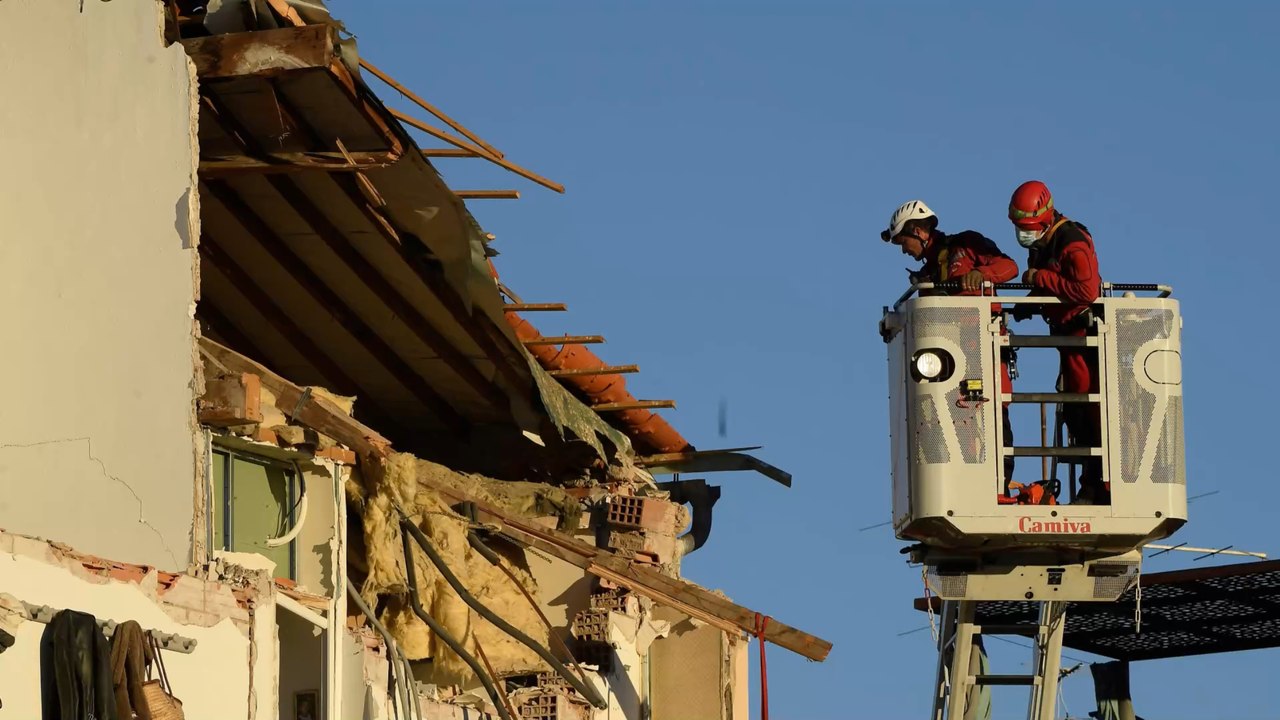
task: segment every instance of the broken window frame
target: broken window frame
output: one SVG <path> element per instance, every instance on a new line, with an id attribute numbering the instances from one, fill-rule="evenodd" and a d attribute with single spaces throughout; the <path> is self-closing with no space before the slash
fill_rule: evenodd
<path id="1" fill-rule="evenodd" d="M 296 463 L 269 458 L 214 443 L 210 449 L 209 464 L 210 483 L 208 490 L 208 545 L 213 551 L 260 553 L 258 548 L 234 547 L 234 468 L 237 460 L 281 472 L 286 481 L 286 496 L 283 520 L 285 524 L 279 531 L 279 536 L 290 531 L 296 525 L 302 474 Z M 297 538 L 281 547 L 287 548 L 288 567 L 277 566 L 273 572 L 274 577 L 297 581 L 298 572 Z M 224 457 L 222 477 L 215 471 L 215 455 Z"/>

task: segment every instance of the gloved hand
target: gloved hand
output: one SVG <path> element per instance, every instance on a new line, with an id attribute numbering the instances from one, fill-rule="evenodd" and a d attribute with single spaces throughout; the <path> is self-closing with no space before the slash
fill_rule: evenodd
<path id="1" fill-rule="evenodd" d="M 1034 277 L 1038 271 L 1036 268 L 1028 268 L 1024 273 L 1022 278 L 1022 282 L 1026 284 L 1033 284 Z"/>
<path id="2" fill-rule="evenodd" d="M 1015 304 L 1010 311 L 1011 317 L 1016 321 L 1021 321 L 1030 319 L 1035 313 L 1032 305 L 1026 304 Z"/>
<path id="3" fill-rule="evenodd" d="M 961 290 L 967 292 L 975 292 L 981 290 L 985 278 L 979 270 L 972 270 L 960 278 L 960 282 Z"/>

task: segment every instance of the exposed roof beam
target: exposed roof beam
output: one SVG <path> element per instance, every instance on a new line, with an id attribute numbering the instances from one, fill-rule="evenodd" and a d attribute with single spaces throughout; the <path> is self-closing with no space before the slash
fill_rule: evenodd
<path id="1" fill-rule="evenodd" d="M 390 249 L 402 258 L 423 284 L 436 298 L 482 350 L 494 363 L 499 374 L 515 389 L 531 387 L 531 376 L 522 373 L 520 369 L 527 367 L 525 359 L 501 337 L 493 337 L 499 331 L 493 323 L 483 321 L 483 315 L 475 312 L 470 304 L 451 286 L 438 269 L 431 266 L 419 252 L 403 243 L 393 223 L 364 197 L 356 183 L 356 176 L 349 174 L 330 174 L 329 178 L 346 194 L 352 204 L 364 214 Z"/>
<path id="2" fill-rule="evenodd" d="M 201 100 L 204 112 L 240 149 L 243 155 L 223 157 L 201 156 L 199 170 L 202 175 L 214 177 L 247 173 L 287 172 L 311 169 L 334 172 L 348 172 L 391 165 L 399 157 L 398 153 L 387 151 L 359 152 L 276 152 L 267 150 L 222 102 L 216 93 L 216 84 L 203 86 Z"/>
<path id="3" fill-rule="evenodd" d="M 636 400 L 638 401 L 626 402 L 603 403 L 590 406 L 593 411 L 602 412 L 621 411 L 643 409 L 673 409 L 677 406 L 674 400 Z"/>
<path id="4" fill-rule="evenodd" d="M 548 311 L 567 311 L 567 306 L 563 303 L 509 303 L 503 306 L 504 312 Z"/>
<path id="5" fill-rule="evenodd" d="M 307 264 L 287 243 L 276 235 L 263 218 L 258 215 L 233 191 L 222 183 L 210 182 L 205 184 L 210 193 L 316 303 L 330 313 L 341 327 L 420 402 L 457 434 L 464 435 L 468 424 L 458 411 L 385 341 L 321 278 Z M 274 175 L 275 185 L 292 184 L 292 180 Z M 298 208 L 298 212 L 305 220 L 308 216 L 306 209 Z"/>
<path id="6" fill-rule="evenodd" d="M 480 156 L 469 150 L 458 148 L 427 148 L 421 150 L 421 154 L 425 157 L 430 158 L 435 157 L 458 158 L 472 158 Z"/>
<path id="7" fill-rule="evenodd" d="M 329 389 L 346 394 L 355 394 L 367 402 L 373 396 L 339 366 L 318 344 L 305 334 L 289 316 L 277 306 L 271 296 L 258 285 L 218 244 L 205 228 L 205 240 L 198 245 L 203 260 L 207 261 L 233 285 L 255 308 L 297 351 L 304 360 L 315 367 L 325 379 L 325 384 Z"/>
<path id="8" fill-rule="evenodd" d="M 395 313 L 415 336 L 429 348 L 468 386 L 495 408 L 505 411 L 510 405 L 510 400 L 505 392 L 488 378 L 434 326 L 427 316 L 400 293 L 350 242 L 315 203 L 288 178 L 283 176 L 271 176 L 267 180 L 295 210 L 310 228 L 366 287 Z"/>
<path id="9" fill-rule="evenodd" d="M 301 27 L 259 31 L 222 34 L 181 40 L 184 48 L 196 67 L 197 75 L 202 82 L 212 79 L 251 75 L 271 75 L 311 68 L 327 68 L 335 57 L 335 37 L 328 25 L 311 25 Z"/>
<path id="10" fill-rule="evenodd" d="M 565 191 L 564 186 L 536 174 L 505 159 L 492 154 L 482 148 L 392 108 L 388 108 L 391 115 L 403 123 L 427 133 L 439 139 L 471 152 L 477 156 L 487 160 L 536 183 L 560 193 Z"/>
<path id="11" fill-rule="evenodd" d="M 522 341 L 524 345 L 528 346 L 535 345 L 554 345 L 577 344 L 597 344 L 605 342 L 603 336 L 597 335 L 590 335 L 574 336 L 566 335 L 564 336 L 547 336 L 530 339 Z"/>
<path id="12" fill-rule="evenodd" d="M 454 194 L 461 199 L 467 200 L 472 199 L 520 199 L 520 194 L 518 190 L 455 190 Z"/>
<path id="13" fill-rule="evenodd" d="M 385 83 L 422 108 L 432 114 L 451 128 L 498 158 L 504 157 L 503 153 L 481 139 L 433 105 L 406 88 L 366 59 L 360 59 L 360 66 L 369 71 Z"/>
<path id="14" fill-rule="evenodd" d="M 631 365 L 609 366 L 569 369 L 552 370 L 548 371 L 551 376 L 555 378 L 582 376 L 603 375 L 633 373 L 639 372 L 639 365 L 629 364 Z"/>

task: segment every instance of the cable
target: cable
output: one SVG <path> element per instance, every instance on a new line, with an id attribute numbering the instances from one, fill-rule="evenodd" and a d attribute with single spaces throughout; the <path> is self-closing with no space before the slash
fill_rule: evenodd
<path id="1" fill-rule="evenodd" d="M 480 664 L 443 625 L 436 620 L 422 607 L 418 593 L 411 542 L 409 534 L 402 532 L 402 541 L 405 560 L 410 602 L 414 613 L 452 650 L 466 663 L 479 679 L 503 720 L 515 720 L 507 710 L 500 694 L 493 681 Z M 410 524 L 406 522 L 402 522 L 402 527 Z"/>
<path id="2" fill-rule="evenodd" d="M 402 663 L 401 674 L 409 669 L 409 662 L 400 650 L 393 637 L 377 618 L 373 611 L 355 589 L 349 578 L 345 578 L 349 595 L 382 638 L 388 649 L 388 653 L 391 660 L 390 666 L 391 674 L 390 680 L 394 684 L 397 662 Z M 405 710 L 406 715 L 412 717 L 414 706 L 410 703 L 407 677 L 404 682 L 397 684 L 395 689 Z M 416 717 L 421 718 L 420 708 Z"/>
<path id="3" fill-rule="evenodd" d="M 547 627 L 549 636 L 557 645 L 568 662 L 572 663 L 578 675 L 585 684 L 589 682 L 581 667 L 564 641 L 555 631 L 554 627 L 547 616 L 542 610 L 538 602 L 524 586 L 511 570 L 504 565 L 498 555 L 482 541 L 476 532 L 468 531 L 468 542 L 487 560 L 503 572 L 526 599 L 531 607 Z"/>
<path id="4" fill-rule="evenodd" d="M 592 705 L 600 709 L 607 709 L 608 705 L 595 688 L 587 685 L 574 675 L 547 649 L 488 608 L 470 593 L 452 571 L 424 533 L 402 514 L 401 526 L 403 530 L 416 541 L 439 571 L 449 585 L 456 591 L 463 601 L 480 615 L 507 634 L 538 654 L 544 660 Z"/>

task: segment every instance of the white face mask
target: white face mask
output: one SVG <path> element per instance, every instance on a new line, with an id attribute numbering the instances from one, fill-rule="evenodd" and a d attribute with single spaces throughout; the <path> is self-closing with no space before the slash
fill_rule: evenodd
<path id="1" fill-rule="evenodd" d="M 1045 235 L 1043 230 L 1037 231 L 1016 229 L 1016 236 L 1018 244 L 1025 248 L 1030 248 L 1036 244 Z"/>

